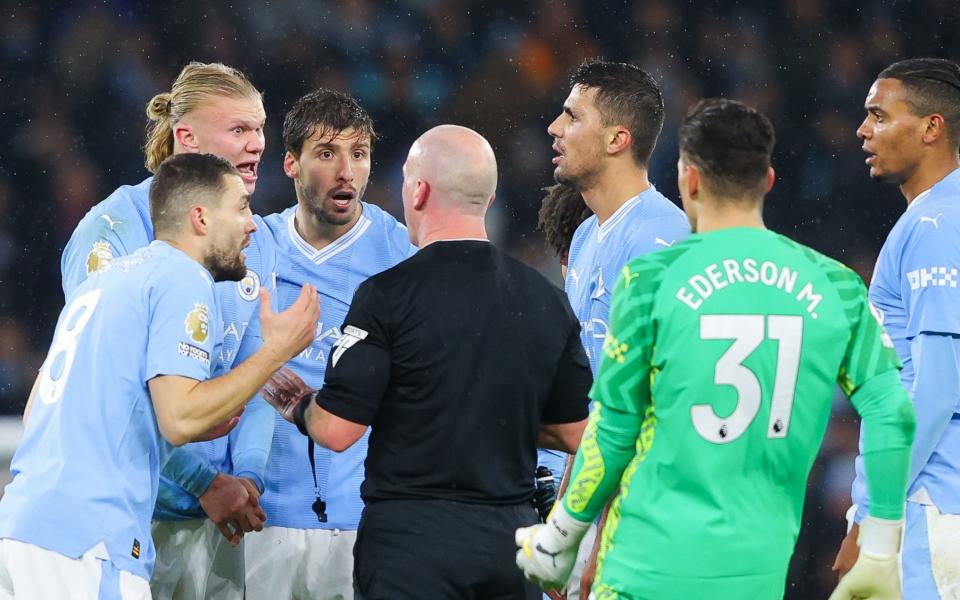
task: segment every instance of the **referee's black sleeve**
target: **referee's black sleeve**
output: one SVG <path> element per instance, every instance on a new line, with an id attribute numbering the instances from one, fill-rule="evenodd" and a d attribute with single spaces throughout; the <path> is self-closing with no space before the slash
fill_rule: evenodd
<path id="1" fill-rule="evenodd" d="M 331 349 L 325 374 L 324 386 L 317 395 L 316 402 L 324 409 L 334 415 L 357 424 L 370 425 L 379 408 L 390 379 L 391 362 L 388 337 L 389 307 L 385 297 L 369 279 L 357 289 L 341 331 L 341 336 Z"/>
<path id="2" fill-rule="evenodd" d="M 589 410 L 589 400 L 588 395 L 592 382 L 592 375 L 587 357 L 581 341 L 579 321 L 573 320 L 552 386 L 550 394 L 541 417 L 542 422 L 548 424 L 557 424 L 577 422 L 587 418 Z"/>

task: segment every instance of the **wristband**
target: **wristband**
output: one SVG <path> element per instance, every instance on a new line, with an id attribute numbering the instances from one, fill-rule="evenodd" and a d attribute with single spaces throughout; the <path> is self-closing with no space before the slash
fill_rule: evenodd
<path id="1" fill-rule="evenodd" d="M 309 434 L 306 426 L 305 417 L 305 413 L 311 402 L 315 400 L 317 392 L 313 391 L 305 394 L 299 401 L 293 412 L 293 417 L 294 423 L 302 435 L 309 437 Z"/>
<path id="2" fill-rule="evenodd" d="M 858 544 L 863 552 L 873 556 L 887 556 L 896 555 L 900 549 L 903 524 L 903 520 L 891 520 L 868 517 L 861 522 L 858 540 Z"/>

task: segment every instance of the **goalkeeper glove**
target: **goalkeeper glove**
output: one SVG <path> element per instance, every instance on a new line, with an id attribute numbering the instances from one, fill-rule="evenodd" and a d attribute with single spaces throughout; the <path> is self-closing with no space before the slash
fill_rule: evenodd
<path id="1" fill-rule="evenodd" d="M 852 568 L 840 581 L 830 600 L 902 600 L 898 558 L 903 522 L 870 517 L 866 517 L 861 523 L 857 542 L 860 547 L 859 557 Z"/>
<path id="2" fill-rule="evenodd" d="M 519 549 L 516 555 L 516 563 L 526 577 L 544 589 L 563 589 L 572 571 L 576 558 L 580 542 L 591 523 L 578 521 L 570 516 L 559 502 L 557 503 L 545 523 L 518 529 L 515 535 L 515 541 Z"/>

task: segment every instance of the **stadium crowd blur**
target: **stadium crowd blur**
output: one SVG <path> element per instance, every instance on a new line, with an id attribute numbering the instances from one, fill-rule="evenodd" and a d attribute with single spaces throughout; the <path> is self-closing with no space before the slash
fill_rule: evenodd
<path id="1" fill-rule="evenodd" d="M 234 1 L 230 4 L 110 0 L 94 3 L 5 2 L 0 19 L 0 117 L 4 131 L 0 172 L 0 413 L 20 413 L 63 303 L 58 260 L 65 242 L 84 213 L 118 186 L 146 178 L 142 154 L 145 102 L 164 89 L 189 60 L 220 61 L 244 70 L 265 94 L 267 142 L 254 201 L 256 213 L 267 214 L 295 203 L 282 171 L 281 118 L 295 98 L 320 85 L 349 91 L 372 113 L 379 133 L 367 199 L 401 216 L 400 189 L 403 154 L 415 137 L 433 125 L 450 121 L 475 128 L 493 143 L 502 175 L 491 228 L 495 241 L 560 282 L 558 264 L 535 229 L 542 187 L 552 182 L 551 141 L 545 130 L 568 92 L 567 73 L 585 57 L 632 61 L 652 72 L 662 85 L 667 106 L 666 123 L 651 164 L 651 179 L 666 196 L 676 199 L 676 127 L 686 108 L 702 96 L 726 95 L 756 106 L 771 117 L 778 133 L 774 161 L 778 176 L 764 215 L 769 226 L 852 266 L 868 281 L 882 240 L 905 206 L 896 188 L 870 182 L 856 135 L 866 91 L 878 72 L 896 59 L 929 55 L 958 59 L 960 24 L 953 0 L 930 0 L 864 3 L 853 0 L 812 0 L 713 2 L 550 0 L 335 0 Z M 787 598 L 824 597 L 833 576 L 828 569 L 842 534 L 858 426 L 845 401 L 838 401 L 824 449 L 812 473 L 804 526 L 791 574 Z"/>

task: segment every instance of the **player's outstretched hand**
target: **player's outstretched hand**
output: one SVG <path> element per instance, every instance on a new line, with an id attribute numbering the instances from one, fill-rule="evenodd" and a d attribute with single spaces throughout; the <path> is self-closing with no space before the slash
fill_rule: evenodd
<path id="1" fill-rule="evenodd" d="M 275 408 L 286 421 L 294 423 L 293 411 L 303 396 L 313 391 L 298 375 L 288 368 L 284 367 L 273 374 L 261 390 L 262 396 L 266 402 Z"/>
<path id="2" fill-rule="evenodd" d="M 860 548 L 859 556 L 851 569 L 840 581 L 830 600 L 903 600 L 899 575 L 898 558 L 902 521 L 893 521 L 868 517 L 861 522 L 858 540 Z"/>
<path id="3" fill-rule="evenodd" d="M 280 361 L 284 363 L 295 356 L 313 342 L 320 313 L 319 299 L 314 285 L 305 284 L 295 302 L 288 309 L 275 314 L 271 308 L 270 293 L 261 287 L 260 298 L 260 318 L 265 348 L 272 350 Z"/>
<path id="4" fill-rule="evenodd" d="M 565 587 L 575 562 L 580 541 L 590 524 L 578 521 L 569 516 L 564 508 L 557 503 L 545 523 L 518 529 L 515 535 L 515 541 L 519 549 L 516 555 L 516 563 L 527 578 L 546 590 L 561 590 Z"/>

